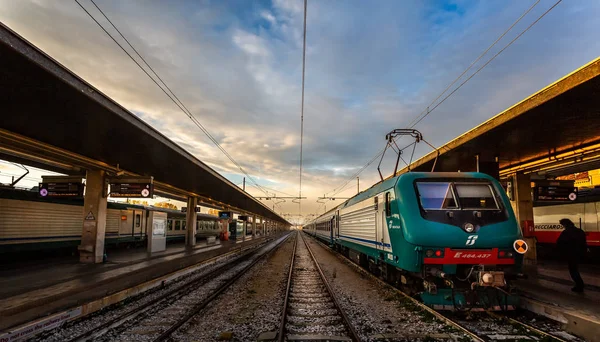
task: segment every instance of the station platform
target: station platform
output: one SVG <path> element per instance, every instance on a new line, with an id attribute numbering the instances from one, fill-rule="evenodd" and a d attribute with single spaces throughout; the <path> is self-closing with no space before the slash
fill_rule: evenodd
<path id="1" fill-rule="evenodd" d="M 581 337 L 588 341 L 600 341 L 600 265 L 582 264 L 579 269 L 585 284 L 585 289 L 583 293 L 577 293 L 570 291 L 574 285 L 570 277 L 566 264 L 558 261 L 538 261 L 537 274 L 529 274 L 527 280 L 518 280 L 516 284 L 521 294 L 522 306 L 529 310 L 553 319 L 562 323 L 565 330 Z"/>
<path id="2" fill-rule="evenodd" d="M 123 299 L 131 295 L 123 292 L 141 285 L 223 254 L 260 244 L 278 235 L 274 235 L 259 237 L 248 237 L 243 241 L 217 241 L 211 244 L 202 241 L 192 248 L 188 248 L 182 243 L 168 244 L 166 251 L 149 255 L 144 248 L 113 250 L 107 250 L 107 262 L 102 264 L 81 264 L 75 257 L 63 257 L 47 260 L 16 262 L 0 267 L 0 333 L 11 328 L 88 303 L 96 302 L 95 306 L 108 304 L 98 302 L 112 294 L 119 294 Z M 80 312 L 90 311 L 84 307 Z M 90 310 L 95 311 L 97 307 Z"/>

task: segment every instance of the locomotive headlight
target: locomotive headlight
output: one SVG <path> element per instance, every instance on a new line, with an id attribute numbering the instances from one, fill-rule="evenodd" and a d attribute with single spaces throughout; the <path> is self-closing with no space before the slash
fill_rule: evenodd
<path id="1" fill-rule="evenodd" d="M 467 223 L 465 224 L 464 225 L 464 229 L 465 231 L 470 233 L 473 232 L 475 228 L 473 224 L 471 223 Z"/>

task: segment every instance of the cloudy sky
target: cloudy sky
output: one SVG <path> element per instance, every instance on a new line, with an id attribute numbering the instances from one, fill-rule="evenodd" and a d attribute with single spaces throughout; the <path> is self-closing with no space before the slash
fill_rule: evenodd
<path id="1" fill-rule="evenodd" d="M 384 135 L 392 129 L 406 127 L 429 103 L 535 1 L 395 1 L 308 0 L 304 149 L 303 214 L 324 211 L 316 197 L 332 194 L 384 146 Z M 206 128 L 259 184 L 282 193 L 297 194 L 299 162 L 303 0 L 109 1 L 95 1 Z M 0 0 L 0 20 L 37 46 L 237 184 L 242 184 L 242 174 L 79 7 L 75 1 Z M 600 1 L 570 0 L 561 3 L 416 127 L 427 140 L 438 147 L 600 55 Z M 475 67 L 479 67 L 556 2 L 542 0 Z M 361 174 L 361 190 L 377 181 L 376 161 Z M 103 25 L 109 25 L 89 0 L 79 0 Z M 0 162 L 0 183 L 19 170 Z M 298 214 L 298 205 L 287 202 L 279 204 L 280 212 Z M 357 191 L 354 179 L 337 196 L 352 196 Z M 430 151 L 425 146 L 417 148 L 416 158 Z M 249 185 L 249 193 L 261 196 L 261 192 Z M 384 164 L 384 175 L 391 172 L 390 162 Z"/>

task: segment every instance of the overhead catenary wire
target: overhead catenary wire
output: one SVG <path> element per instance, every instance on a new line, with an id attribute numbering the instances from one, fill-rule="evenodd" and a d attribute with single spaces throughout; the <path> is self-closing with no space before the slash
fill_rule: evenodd
<path id="1" fill-rule="evenodd" d="M 123 51 L 165 94 L 210 140 L 243 174 L 245 174 L 252 183 L 256 184 L 259 189 L 266 194 L 267 193 L 219 143 L 198 120 L 160 77 L 115 25 L 93 0 L 90 0 L 98 10 L 111 25 L 127 43 L 136 54 L 151 71 L 160 81 L 164 86 L 164 89 L 148 72 L 104 27 L 78 0 L 74 0 L 83 10 Z"/>
<path id="2" fill-rule="evenodd" d="M 425 109 L 410 122 L 408 126 L 412 129 L 414 127 L 413 122 L 419 117 L 425 113 L 431 110 L 428 109 L 433 105 L 460 79 L 478 62 L 516 25 L 542 0 L 538 0 L 532 4 L 526 11 L 522 13 L 520 17 L 494 41 L 491 45 L 476 58 L 469 66 L 448 85 Z"/>
<path id="3" fill-rule="evenodd" d="M 563 0 L 558 0 L 555 4 L 548 9 L 525 29 L 514 38 L 493 56 L 485 63 L 466 79 L 457 87 L 450 93 L 445 97 L 430 110 L 429 110 L 410 126 L 411 129 L 415 126 L 450 97 L 471 79 L 476 75 L 490 63 L 505 50 L 509 47 L 524 34 L 560 3 Z"/>
<path id="4" fill-rule="evenodd" d="M 538 0 L 531 6 L 491 45 L 455 79 L 431 102 L 429 106 L 412 120 L 408 128 L 413 128 L 457 91 L 490 63 L 499 55 L 530 29 L 546 15 L 558 5 L 563 0 L 559 0 L 541 15 L 525 29 L 499 51 L 450 93 L 432 108 L 429 107 L 434 104 L 440 98 L 482 58 L 494 46 L 524 17 L 541 1 Z M 364 166 L 344 183 L 341 187 L 342 188 L 360 174 L 378 158 L 382 155 L 385 149 L 382 149 Z M 340 188 L 339 186 L 332 191 Z"/>
<path id="5" fill-rule="evenodd" d="M 303 42 L 302 63 L 302 74 L 301 97 L 301 101 L 300 140 L 300 149 L 299 182 L 299 197 L 298 201 L 299 207 L 299 215 L 303 214 L 302 213 L 301 201 L 302 195 L 302 178 L 303 156 L 303 134 L 304 112 L 305 81 L 306 50 L 306 29 L 307 7 L 307 0 L 304 0 Z"/>

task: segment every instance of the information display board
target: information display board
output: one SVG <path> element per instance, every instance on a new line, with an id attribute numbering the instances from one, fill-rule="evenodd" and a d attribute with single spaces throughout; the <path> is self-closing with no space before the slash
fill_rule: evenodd
<path id="1" fill-rule="evenodd" d="M 72 198 L 75 197 L 83 197 L 84 187 L 82 181 L 82 177 L 66 176 L 42 176 L 42 181 L 39 185 L 38 193 L 40 197 L 56 198 L 57 197 L 68 197 Z"/>
<path id="2" fill-rule="evenodd" d="M 83 191 L 84 187 L 82 183 L 70 183 L 39 183 L 39 195 L 42 197 L 83 197 Z"/>
<path id="3" fill-rule="evenodd" d="M 201 212 L 200 207 L 195 207 L 194 210 L 196 213 L 200 213 Z M 182 207 L 181 211 L 184 213 L 187 213 L 188 209 L 187 211 L 187 207 Z"/>
<path id="4" fill-rule="evenodd" d="M 533 190 L 533 197 L 534 201 L 547 201 L 566 202 L 575 201 L 577 198 L 577 188 L 573 185 L 573 181 L 541 181 L 535 183 Z"/>
<path id="5" fill-rule="evenodd" d="M 153 179 L 150 177 L 124 177 L 122 178 L 116 177 L 108 179 L 110 186 L 110 196 L 120 198 L 152 198 L 154 189 L 153 184 Z"/>
<path id="6" fill-rule="evenodd" d="M 166 250 L 167 222 L 167 213 L 150 210 L 149 212 L 147 228 L 147 236 L 148 240 L 147 245 L 147 251 L 151 253 L 161 252 Z"/>

